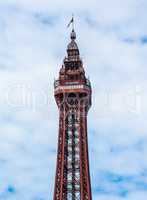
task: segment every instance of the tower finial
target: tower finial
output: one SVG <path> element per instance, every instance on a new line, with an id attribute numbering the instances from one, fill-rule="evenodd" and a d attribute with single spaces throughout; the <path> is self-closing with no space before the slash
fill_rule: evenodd
<path id="1" fill-rule="evenodd" d="M 76 38 L 76 34 L 73 28 L 70 36 L 71 38 L 71 40 L 75 40 Z"/>

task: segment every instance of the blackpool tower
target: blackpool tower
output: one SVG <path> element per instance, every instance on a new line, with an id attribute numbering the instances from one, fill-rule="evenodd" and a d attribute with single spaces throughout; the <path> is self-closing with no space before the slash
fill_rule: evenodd
<path id="1" fill-rule="evenodd" d="M 73 28 L 70 36 L 71 40 L 67 47 L 67 55 L 64 60 L 61 68 L 59 74 L 59 78 L 55 81 L 54 86 L 54 91 L 55 99 L 59 109 L 59 127 L 58 144 L 57 159 L 56 172 L 54 194 L 54 200 L 92 200 L 91 188 L 89 168 L 88 144 L 87 131 L 87 114 L 89 109 L 91 105 L 91 86 L 90 81 L 86 78 L 84 69 L 82 61 L 80 57 L 79 50 L 76 41 L 76 34 Z"/>

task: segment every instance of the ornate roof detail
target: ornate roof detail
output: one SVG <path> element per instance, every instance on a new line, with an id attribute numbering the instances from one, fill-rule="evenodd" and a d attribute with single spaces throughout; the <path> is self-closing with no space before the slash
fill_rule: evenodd
<path id="1" fill-rule="evenodd" d="M 77 44 L 75 40 L 76 40 L 76 34 L 73 27 L 70 37 L 71 40 L 67 47 L 67 55 L 64 59 L 63 61 L 63 65 L 61 69 L 60 70 L 60 74 L 59 79 L 62 80 L 73 80 L 71 81 L 78 80 L 86 80 L 85 73 L 83 66 L 82 59 L 81 61 L 79 49 Z"/>
<path id="2" fill-rule="evenodd" d="M 78 50 L 78 48 L 77 44 L 73 39 L 69 44 L 67 49 L 68 51 L 71 50 Z"/>
<path id="3" fill-rule="evenodd" d="M 67 49 L 68 56 L 72 54 L 75 55 L 79 55 L 79 51 L 77 43 L 75 42 L 76 36 L 76 34 L 73 28 L 70 36 L 71 40 L 72 41 L 68 44 Z M 71 53 L 72 52 L 74 53 Z"/>

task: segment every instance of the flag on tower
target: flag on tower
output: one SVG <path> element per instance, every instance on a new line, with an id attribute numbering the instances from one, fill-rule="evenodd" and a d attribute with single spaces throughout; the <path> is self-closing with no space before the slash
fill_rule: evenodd
<path id="1" fill-rule="evenodd" d="M 67 26 L 67 28 L 71 26 L 70 25 L 74 23 L 74 17 L 72 15 L 72 18 Z"/>

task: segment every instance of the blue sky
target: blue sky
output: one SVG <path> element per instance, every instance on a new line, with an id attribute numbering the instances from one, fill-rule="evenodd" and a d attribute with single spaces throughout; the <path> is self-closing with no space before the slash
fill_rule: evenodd
<path id="1" fill-rule="evenodd" d="M 65 28 L 73 14 L 75 15 L 77 39 L 86 72 L 90 78 L 93 90 L 93 104 L 88 116 L 89 144 L 90 164 L 93 196 L 93 200 L 145 200 L 147 195 L 147 127 L 146 123 L 147 113 L 147 81 L 146 77 L 147 73 L 147 15 L 146 11 L 147 7 L 147 2 L 144 0 L 105 0 L 101 1 L 97 0 L 78 1 L 56 0 L 52 1 L 48 0 L 0 0 L 0 113 L 0 200 L 51 200 L 53 196 L 58 130 L 58 111 L 54 99 L 53 92 L 53 85 L 54 77 L 57 78 L 59 69 L 66 54 L 66 48 L 69 41 L 70 29 Z"/>

